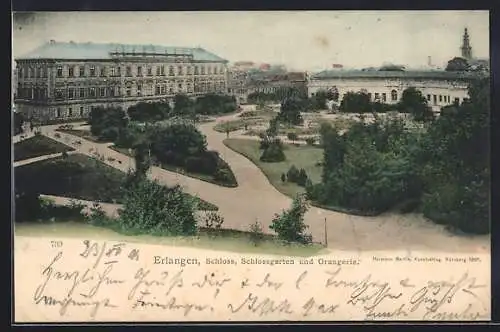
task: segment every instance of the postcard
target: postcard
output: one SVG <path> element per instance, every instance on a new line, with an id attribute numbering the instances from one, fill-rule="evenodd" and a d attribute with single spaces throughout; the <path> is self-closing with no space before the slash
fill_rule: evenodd
<path id="1" fill-rule="evenodd" d="M 14 194 L 14 275 L 13 306 L 15 323 L 116 322 L 190 322 L 487 321 L 491 319 L 489 115 L 490 109 L 489 13 L 485 11 L 351 11 L 83 12 L 13 12 L 12 91 Z"/>

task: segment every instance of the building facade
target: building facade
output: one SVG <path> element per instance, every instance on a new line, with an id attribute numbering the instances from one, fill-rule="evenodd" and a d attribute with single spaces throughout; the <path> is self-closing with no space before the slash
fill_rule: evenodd
<path id="1" fill-rule="evenodd" d="M 405 89 L 413 87 L 420 91 L 434 111 L 439 112 L 442 107 L 458 102 L 460 103 L 468 97 L 468 87 L 470 82 L 482 75 L 486 75 L 488 73 L 432 71 L 375 71 L 352 70 L 346 71 L 325 71 L 311 76 L 308 85 L 308 96 L 313 96 L 319 91 L 332 91 L 338 94 L 340 103 L 344 95 L 349 92 L 366 92 L 372 101 L 378 101 L 382 103 L 393 104 L 399 102 Z"/>
<path id="2" fill-rule="evenodd" d="M 227 65 L 228 61 L 201 48 L 178 48 L 150 45 L 132 45 L 62 42 L 50 41 L 25 56 L 16 59 L 17 79 L 17 89 L 15 101 L 18 111 L 30 117 L 42 120 L 81 118 L 87 117 L 92 108 L 98 106 L 127 108 L 139 102 L 170 100 L 177 94 L 184 94 L 194 97 L 210 93 L 227 93 Z"/>

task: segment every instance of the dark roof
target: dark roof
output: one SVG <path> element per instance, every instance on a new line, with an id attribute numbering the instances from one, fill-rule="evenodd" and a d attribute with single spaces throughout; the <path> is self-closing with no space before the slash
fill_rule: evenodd
<path id="1" fill-rule="evenodd" d="M 177 47 L 153 45 L 129 44 L 103 43 L 90 43 L 62 42 L 50 41 L 40 46 L 31 52 L 16 59 L 16 60 L 33 59 L 54 59 L 85 60 L 111 59 L 111 53 L 115 52 L 126 53 L 140 52 L 163 54 L 179 54 L 192 55 L 194 60 L 203 61 L 224 62 L 228 61 L 202 48 L 195 48 Z"/>
<path id="2" fill-rule="evenodd" d="M 459 79 L 457 80 L 476 78 L 482 74 L 471 72 L 457 72 L 433 70 L 421 71 L 387 71 L 355 70 L 327 70 L 313 75 L 312 74 L 311 79 L 345 78 L 411 78 L 434 79 Z"/>

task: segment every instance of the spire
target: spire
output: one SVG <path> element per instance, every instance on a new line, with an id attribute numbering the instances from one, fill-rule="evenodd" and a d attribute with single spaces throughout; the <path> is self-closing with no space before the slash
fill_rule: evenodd
<path id="1" fill-rule="evenodd" d="M 472 57 L 472 48 L 470 44 L 470 40 L 467 28 L 464 29 L 464 30 L 462 46 L 461 47 L 461 53 L 462 57 L 468 60 L 470 60 Z"/>

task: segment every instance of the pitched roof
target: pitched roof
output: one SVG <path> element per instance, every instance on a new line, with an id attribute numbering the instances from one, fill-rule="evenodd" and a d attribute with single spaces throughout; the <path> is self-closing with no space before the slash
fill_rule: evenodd
<path id="1" fill-rule="evenodd" d="M 409 71 L 382 71 L 360 70 L 348 70 L 344 71 L 326 70 L 311 76 L 311 79 L 345 78 L 411 78 L 434 79 L 470 79 L 478 77 L 482 75 L 474 72 L 459 72 L 447 71 L 429 70 L 415 71 L 417 70 Z"/>
<path id="2" fill-rule="evenodd" d="M 103 43 L 91 43 L 61 42 L 51 41 L 42 45 L 25 55 L 19 57 L 15 60 L 34 59 L 55 59 L 86 60 L 111 59 L 110 53 L 115 52 L 120 52 L 131 53 L 135 52 L 139 53 L 144 52 L 162 54 L 180 54 L 193 55 L 194 61 L 203 61 L 228 62 L 228 61 L 202 48 L 198 48 L 177 47 L 153 45 L 131 44 Z"/>

